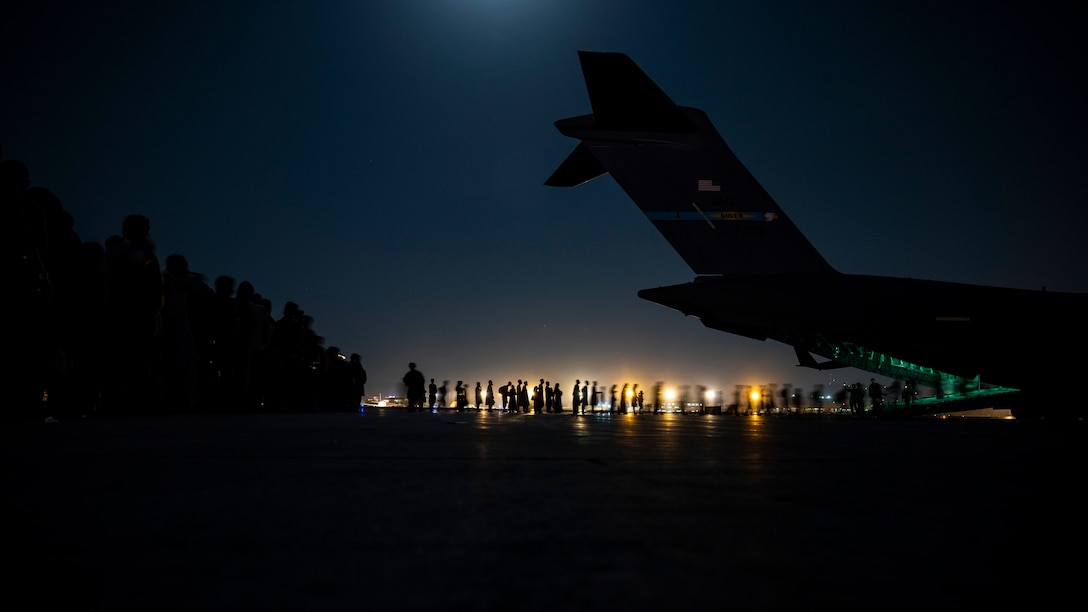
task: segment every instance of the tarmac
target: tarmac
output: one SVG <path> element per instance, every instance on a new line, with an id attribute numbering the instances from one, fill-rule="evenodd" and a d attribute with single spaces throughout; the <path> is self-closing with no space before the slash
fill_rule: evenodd
<path id="1" fill-rule="evenodd" d="M 1081 599 L 1088 504 L 1084 498 L 1088 424 L 990 419 L 898 420 L 681 414 L 578 416 L 368 409 L 361 413 L 161 416 L 79 419 L 54 423 L 0 423 L 6 565 L 4 590 L 15 609 L 132 610 L 459 610 L 956 609 L 1019 605 L 1048 610 Z"/>

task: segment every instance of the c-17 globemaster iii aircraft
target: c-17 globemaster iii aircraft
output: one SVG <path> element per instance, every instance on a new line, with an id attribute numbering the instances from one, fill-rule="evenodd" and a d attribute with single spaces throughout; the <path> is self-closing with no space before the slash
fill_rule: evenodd
<path id="1" fill-rule="evenodd" d="M 1077 418 L 1088 416 L 1082 399 L 1068 394 L 1067 382 L 1080 379 L 1079 355 L 1087 341 L 1088 294 L 1036 291 L 914 279 L 843 274 L 833 269 L 731 151 L 703 111 L 675 104 L 626 54 L 579 51 L 579 55 L 593 113 L 556 121 L 558 131 L 581 142 L 544 184 L 554 186 L 577 186 L 607 173 L 615 180 L 698 276 L 691 282 L 639 291 L 640 297 L 698 318 L 707 327 L 760 340 L 772 339 L 794 347 L 801 366 L 824 368 L 850 366 L 935 389 L 935 396 L 894 414 L 1009 407 L 1016 417 Z M 798 301 L 796 295 L 868 295 L 867 300 Z M 828 360 L 818 364 L 813 354 Z"/>

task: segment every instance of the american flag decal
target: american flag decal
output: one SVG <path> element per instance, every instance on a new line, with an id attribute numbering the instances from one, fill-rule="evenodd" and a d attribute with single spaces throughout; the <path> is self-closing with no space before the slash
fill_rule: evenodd
<path id="1" fill-rule="evenodd" d="M 699 179 L 698 181 L 697 190 L 701 192 L 718 192 L 722 189 L 720 186 L 715 184 L 713 180 L 707 179 Z"/>

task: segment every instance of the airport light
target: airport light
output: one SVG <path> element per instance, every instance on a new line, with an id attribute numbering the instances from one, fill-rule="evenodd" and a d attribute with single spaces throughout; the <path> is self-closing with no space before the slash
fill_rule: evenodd
<path id="1" fill-rule="evenodd" d="M 753 403 L 758 402 L 760 398 L 760 393 L 756 390 L 752 390 L 750 393 L 750 398 Z"/>

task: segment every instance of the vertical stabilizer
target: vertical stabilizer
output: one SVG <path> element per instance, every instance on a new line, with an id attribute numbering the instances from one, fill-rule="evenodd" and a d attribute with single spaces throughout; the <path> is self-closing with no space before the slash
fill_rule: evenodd
<path id="1" fill-rule="evenodd" d="M 676 105 L 627 55 L 615 53 L 578 52 L 594 113 L 555 122 L 561 132 L 582 142 L 546 183 L 552 186 L 573 186 L 608 172 L 692 269 L 699 275 L 805 273 L 830 273 L 835 272 L 736 157 L 701 110 Z"/>

